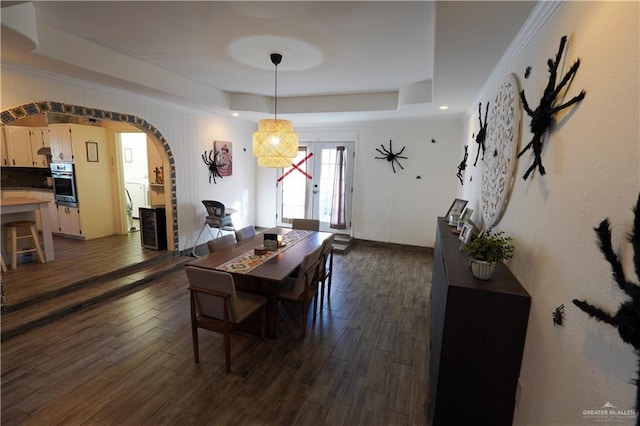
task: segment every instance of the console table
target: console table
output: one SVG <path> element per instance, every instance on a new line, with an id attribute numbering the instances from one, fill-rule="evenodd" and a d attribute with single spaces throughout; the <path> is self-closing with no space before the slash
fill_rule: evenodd
<path id="1" fill-rule="evenodd" d="M 491 424 L 495 426 L 512 424 L 518 380 L 524 346 L 531 300 L 527 292 L 504 264 L 498 264 L 490 281 L 477 280 L 471 273 L 466 254 L 460 251 L 460 242 L 444 218 L 438 218 L 437 225 L 431 295 L 431 341 L 429 423 L 435 425 Z"/>

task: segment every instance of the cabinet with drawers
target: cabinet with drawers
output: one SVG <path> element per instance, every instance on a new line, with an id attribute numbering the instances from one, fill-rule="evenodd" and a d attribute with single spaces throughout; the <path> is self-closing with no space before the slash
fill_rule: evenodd
<path id="1" fill-rule="evenodd" d="M 524 346 L 531 300 L 529 294 L 503 263 L 496 265 L 496 269 L 489 281 L 478 280 L 472 275 L 465 253 L 460 251 L 460 242 L 444 218 L 438 218 L 431 295 L 431 335 L 429 425 L 471 425 L 475 424 L 512 425 L 516 392 Z"/>

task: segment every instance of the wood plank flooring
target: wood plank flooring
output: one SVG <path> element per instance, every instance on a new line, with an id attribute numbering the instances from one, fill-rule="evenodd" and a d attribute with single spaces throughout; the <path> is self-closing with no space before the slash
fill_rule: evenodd
<path id="1" fill-rule="evenodd" d="M 185 424 L 222 425 L 425 425 L 428 394 L 429 302 L 432 256 L 428 251 L 398 249 L 355 244 L 347 255 L 336 255 L 331 299 L 308 329 L 306 338 L 300 338 L 298 310 L 279 307 L 278 339 L 263 339 L 245 332 L 232 335 L 232 373 L 226 374 L 221 336 L 200 330 L 200 365 L 193 362 L 186 277 L 182 268 L 153 281 L 139 290 L 93 307 L 8 340 L 1 345 L 2 424 L 129 425 Z"/>
<path id="2" fill-rule="evenodd" d="M 141 248 L 140 232 L 134 232 L 126 235 L 115 235 L 85 241 L 58 236 L 54 236 L 54 247 L 56 260 L 42 264 L 37 262 L 20 263 L 15 270 L 9 269 L 3 276 L 3 285 L 8 306 L 19 303 L 25 300 L 83 280 L 87 278 L 109 273 L 115 270 L 161 256 L 167 255 L 167 251 L 158 251 Z"/>

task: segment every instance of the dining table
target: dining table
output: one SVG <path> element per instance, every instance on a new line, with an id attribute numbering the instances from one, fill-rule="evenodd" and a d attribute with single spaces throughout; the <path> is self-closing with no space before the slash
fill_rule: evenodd
<path id="1" fill-rule="evenodd" d="M 224 248 L 189 262 L 185 265 L 231 273 L 234 278 L 237 290 L 257 292 L 267 298 L 266 310 L 267 326 L 267 337 L 276 337 L 277 321 L 277 299 L 278 291 L 282 282 L 299 268 L 305 256 L 321 246 L 325 239 L 329 237 L 332 233 L 293 229 L 285 227 L 274 227 L 265 230 L 248 239 L 241 241 L 230 247 Z M 255 248 L 264 248 L 265 236 L 274 234 L 282 236 L 282 245 L 277 250 L 267 251 L 263 254 L 255 254 Z"/>

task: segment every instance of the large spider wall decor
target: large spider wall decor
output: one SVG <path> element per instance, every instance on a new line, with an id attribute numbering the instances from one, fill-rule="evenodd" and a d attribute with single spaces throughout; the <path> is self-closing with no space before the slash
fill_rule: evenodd
<path id="1" fill-rule="evenodd" d="M 216 184 L 216 177 L 222 178 L 218 170 L 218 165 L 215 160 L 221 152 L 217 151 L 215 152 L 212 150 L 207 153 L 207 150 L 202 154 L 202 158 L 209 171 L 209 183 L 211 183 L 213 177 L 213 183 Z"/>
<path id="2" fill-rule="evenodd" d="M 479 146 L 476 154 L 476 158 L 474 162 L 474 168 L 476 166 L 480 152 L 482 150 L 482 158 L 484 161 L 484 155 L 486 147 L 485 142 L 487 127 L 487 119 L 489 107 L 489 102 L 487 102 L 485 112 L 484 125 L 482 121 L 481 107 L 482 103 L 479 103 L 479 120 L 480 128 L 475 138 L 476 142 Z"/>
<path id="3" fill-rule="evenodd" d="M 560 93 L 576 74 L 580 64 L 580 59 L 576 60 L 556 87 L 557 72 L 566 43 L 567 37 L 563 36 L 561 39 L 559 49 L 555 57 L 555 61 L 550 58 L 547 62 L 550 74 L 549 79 L 542 98 L 538 107 L 534 110 L 531 109 L 526 99 L 524 89 L 520 93 L 520 97 L 522 101 L 524 109 L 531 118 L 530 129 L 534 136 L 530 142 L 517 154 L 518 159 L 531 147 L 534 154 L 534 161 L 522 177 L 525 181 L 532 171 L 537 167 L 542 176 L 546 173 L 545 169 L 542 163 L 541 156 L 544 135 L 552 125 L 554 115 L 561 110 L 566 108 L 582 100 L 585 96 L 585 91 L 583 90 L 576 96 L 570 100 L 560 105 L 555 105 L 556 99 Z"/>
<path id="4" fill-rule="evenodd" d="M 396 173 L 394 162 L 397 163 L 400 168 L 404 170 L 404 168 L 401 164 L 398 159 L 405 159 L 409 158 L 401 155 L 406 147 L 406 146 L 402 148 L 399 152 L 393 154 L 392 141 L 391 139 L 389 143 L 389 147 L 388 151 L 381 143 L 382 152 L 380 149 L 376 148 L 377 152 L 383 155 L 382 157 L 373 157 L 376 159 L 385 159 L 391 163 L 392 167 L 394 173 Z"/>
<path id="5" fill-rule="evenodd" d="M 631 282 L 625 277 L 625 273 L 619 257 L 614 252 L 611 241 L 611 232 L 609 220 L 605 218 L 595 230 L 599 241 L 599 247 L 605 258 L 611 266 L 613 277 L 619 288 L 632 299 L 621 304 L 616 314 L 612 315 L 602 309 L 583 300 L 574 299 L 573 303 L 591 317 L 611 325 L 617 329 L 623 341 L 633 346 L 637 355 L 640 356 L 640 286 Z M 640 279 L 640 194 L 634 210 L 634 220 L 632 232 L 628 235 L 628 240 L 631 244 L 633 249 L 633 259 L 636 277 Z M 638 376 L 634 381 L 637 387 L 635 410 L 640 410 L 640 368 L 637 372 Z M 640 416 L 637 417 L 636 425 L 640 426 Z"/>
<path id="6" fill-rule="evenodd" d="M 462 186 L 464 184 L 462 172 L 466 169 L 466 164 L 468 156 L 468 145 L 465 145 L 464 150 L 464 155 L 463 159 L 458 166 L 458 171 L 456 175 L 458 178 Z"/>

